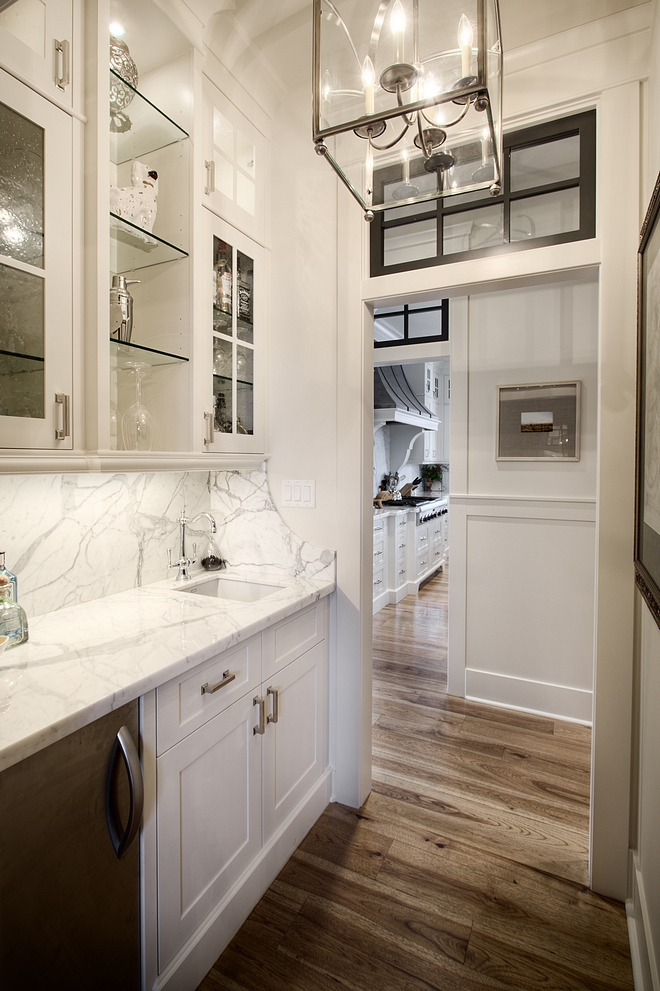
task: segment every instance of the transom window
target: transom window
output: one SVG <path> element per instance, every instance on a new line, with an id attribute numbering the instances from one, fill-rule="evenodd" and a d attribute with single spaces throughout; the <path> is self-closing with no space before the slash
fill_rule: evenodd
<path id="1" fill-rule="evenodd" d="M 376 308 L 374 312 L 374 348 L 449 340 L 448 299 L 438 301 L 415 304 L 407 304 L 392 308 Z"/>
<path id="2" fill-rule="evenodd" d="M 596 115 L 591 111 L 505 134 L 503 167 L 504 183 L 501 195 L 493 197 L 482 191 L 452 196 L 412 206 L 396 208 L 377 214 L 371 226 L 371 275 L 375 276 L 509 251 L 595 237 Z M 400 179 L 400 170 L 395 166 L 378 171 L 373 180 L 381 184 L 385 200 L 395 200 L 396 184 Z M 480 142 L 461 148 L 462 157 L 455 167 L 479 169 L 482 165 Z M 452 183 L 450 169 L 443 181 Z"/>

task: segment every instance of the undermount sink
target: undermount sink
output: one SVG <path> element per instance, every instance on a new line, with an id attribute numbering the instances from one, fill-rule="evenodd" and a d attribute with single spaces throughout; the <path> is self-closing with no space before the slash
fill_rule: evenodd
<path id="1" fill-rule="evenodd" d="M 285 586 L 261 583 L 226 577 L 216 577 L 181 589 L 179 590 L 192 594 L 196 594 L 242 602 L 251 602 L 260 600 L 280 590 Z"/>

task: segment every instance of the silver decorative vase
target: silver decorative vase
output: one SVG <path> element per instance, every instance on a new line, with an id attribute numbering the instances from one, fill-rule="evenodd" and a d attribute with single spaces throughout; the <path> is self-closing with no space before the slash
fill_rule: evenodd
<path id="1" fill-rule="evenodd" d="M 119 133 L 131 130 L 131 121 L 125 111 L 127 106 L 131 103 L 134 97 L 133 89 L 137 89 L 138 81 L 138 70 L 125 42 L 121 38 L 110 37 L 110 50 L 109 67 L 129 85 L 124 85 L 116 76 L 110 75 L 110 127 L 112 131 Z"/>

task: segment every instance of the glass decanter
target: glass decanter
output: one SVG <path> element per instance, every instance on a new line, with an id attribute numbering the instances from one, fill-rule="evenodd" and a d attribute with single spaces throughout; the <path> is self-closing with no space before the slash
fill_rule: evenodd
<path id="1" fill-rule="evenodd" d="M 131 451 L 151 451 L 153 442 L 154 426 L 152 413 L 141 402 L 141 391 L 142 381 L 150 366 L 144 362 L 127 362 L 126 367 L 132 369 L 135 375 L 136 387 L 136 402 L 126 410 L 122 418 L 122 434 L 125 449 Z"/>
<path id="2" fill-rule="evenodd" d="M 220 570 L 226 567 L 226 563 L 222 557 L 213 537 L 209 537 L 207 547 L 201 558 L 201 564 L 204 569 L 210 571 Z"/>
<path id="3" fill-rule="evenodd" d="M 24 610 L 13 598 L 14 593 L 11 581 L 3 575 L 0 575 L 0 637 L 7 637 L 6 650 L 28 641 L 28 627 L 27 618 Z"/>

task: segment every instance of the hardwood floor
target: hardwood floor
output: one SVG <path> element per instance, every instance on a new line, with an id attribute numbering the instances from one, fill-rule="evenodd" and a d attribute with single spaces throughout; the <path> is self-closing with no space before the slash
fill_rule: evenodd
<path id="1" fill-rule="evenodd" d="M 469 702 L 446 695 L 447 573 L 433 580 L 422 591 L 380 611 L 374 619 L 373 791 L 361 810 L 330 804 L 197 991 L 485 991 L 489 989 L 622 991 L 633 986 L 624 906 L 591 893 L 587 887 L 590 731 L 582 726 Z"/>

